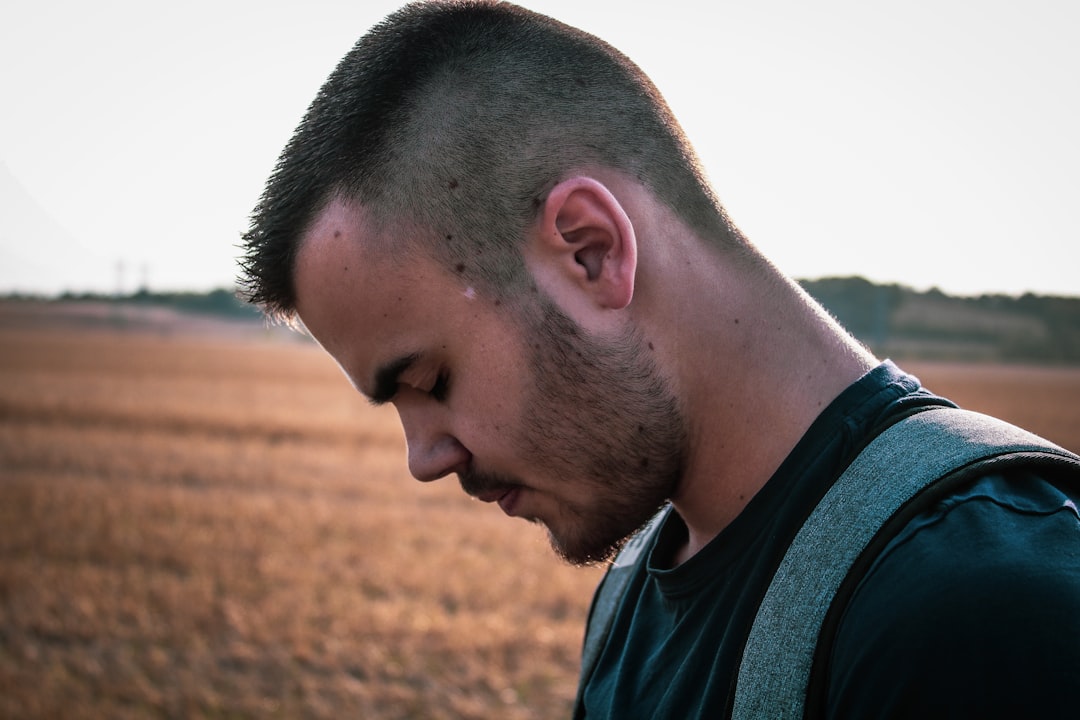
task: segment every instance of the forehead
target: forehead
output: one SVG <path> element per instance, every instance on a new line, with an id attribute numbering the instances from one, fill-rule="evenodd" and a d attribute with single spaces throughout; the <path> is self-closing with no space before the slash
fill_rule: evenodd
<path id="1" fill-rule="evenodd" d="M 337 262 L 350 256 L 357 261 L 363 259 L 366 264 L 386 262 L 389 254 L 380 250 L 385 243 L 380 242 L 373 214 L 361 204 L 334 198 L 318 213 L 300 238 L 294 278 L 298 287 L 305 278 L 305 271 L 326 272 L 325 262 Z"/>
<path id="2" fill-rule="evenodd" d="M 320 211 L 300 239 L 293 276 L 298 309 L 303 315 L 303 307 L 315 305 L 311 301 L 338 290 L 346 294 L 336 294 L 334 300 L 349 302 L 358 300 L 357 293 L 364 293 L 366 300 L 368 291 L 397 290 L 399 294 L 420 282 L 444 282 L 449 279 L 448 274 L 423 248 L 424 242 L 419 239 L 421 231 L 405 222 L 379 223 L 371 212 L 361 204 L 335 198 Z"/>
<path id="3" fill-rule="evenodd" d="M 319 213 L 300 241 L 293 277 L 298 314 L 309 331 L 336 358 L 336 346 L 349 336 L 369 329 L 368 316 L 383 308 L 382 313 L 400 312 L 402 304 L 408 300 L 410 286 L 432 281 L 430 269 L 420 262 L 413 265 L 410 278 L 405 275 L 403 263 L 396 262 L 376 235 L 375 226 L 364 207 L 335 199 Z"/>
<path id="4" fill-rule="evenodd" d="M 394 359 L 439 348 L 450 327 L 462 328 L 477 317 L 476 292 L 424 253 L 419 251 L 395 253 L 392 248 L 416 244 L 406 235 L 387 237 L 362 207 L 335 199 L 316 218 L 300 242 L 294 273 L 297 312 L 308 331 L 337 362 L 360 390 L 371 391 L 374 369 Z M 393 232 L 407 232 L 394 227 Z"/>
<path id="5" fill-rule="evenodd" d="M 389 260 L 374 241 L 373 225 L 366 211 L 360 206 L 334 200 L 318 214 L 300 240 L 293 276 L 297 311 L 305 325 L 321 342 L 320 331 L 332 317 L 344 315 L 347 309 L 361 301 L 360 291 L 371 290 L 370 278 L 379 276 L 380 272 L 372 272 L 377 268 L 386 270 Z"/>

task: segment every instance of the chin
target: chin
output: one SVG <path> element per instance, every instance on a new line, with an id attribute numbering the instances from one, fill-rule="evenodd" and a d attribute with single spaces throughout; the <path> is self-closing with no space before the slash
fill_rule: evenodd
<path id="1" fill-rule="evenodd" d="M 550 545 L 555 553 L 566 562 L 575 566 L 592 566 L 606 563 L 614 557 L 625 542 L 625 537 L 613 542 L 599 542 L 591 538 L 574 537 L 568 538 L 559 535 L 550 528 L 547 528 Z"/>

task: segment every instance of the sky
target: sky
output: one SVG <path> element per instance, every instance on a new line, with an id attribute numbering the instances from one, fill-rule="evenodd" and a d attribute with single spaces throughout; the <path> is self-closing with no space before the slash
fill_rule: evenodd
<path id="1" fill-rule="evenodd" d="M 1080 5 L 1070 0 L 910 0 L 904 4 L 847 0 L 731 0 L 644 2 L 625 0 L 524 0 L 522 4 L 598 35 L 625 52 L 653 78 L 701 155 L 708 175 L 736 224 L 786 273 L 801 278 L 847 275 L 964 295 L 988 293 L 1080 295 Z M 234 285 L 237 244 L 277 156 L 328 73 L 364 32 L 401 4 L 395 1 L 115 0 L 7 0 L 0 16 L 0 292 L 108 292 L 206 290 Z"/>

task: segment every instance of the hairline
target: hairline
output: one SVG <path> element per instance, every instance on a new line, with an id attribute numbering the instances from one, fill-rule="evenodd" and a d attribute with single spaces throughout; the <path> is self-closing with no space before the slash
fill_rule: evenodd
<path id="1" fill-rule="evenodd" d="M 451 253 L 440 250 L 440 234 L 429 226 L 407 217 L 403 210 L 384 207 L 378 202 L 365 202 L 342 184 L 325 193 L 321 200 L 312 204 L 313 211 L 295 235 L 294 250 L 289 260 L 288 275 L 291 290 L 287 303 L 279 303 L 271 310 L 264 308 L 273 319 L 295 329 L 307 332 L 299 315 L 296 281 L 301 257 L 311 245 L 317 225 L 332 205 L 339 203 L 351 212 L 360 212 L 366 225 L 362 239 L 352 239 L 348 242 L 362 243 L 375 252 L 376 261 L 397 268 L 420 258 L 430 262 L 449 277 L 459 279 L 477 291 L 488 295 L 513 314 L 518 322 L 533 304 L 524 300 L 530 294 L 540 293 L 531 271 L 526 267 L 522 250 L 526 239 L 523 234 L 509 249 L 519 256 L 523 283 L 504 283 L 492 282 L 466 265 L 456 269 Z"/>
<path id="2" fill-rule="evenodd" d="M 433 111 L 438 99 L 463 88 L 485 88 L 491 73 L 480 75 L 479 85 L 454 86 L 437 81 L 450 76 L 446 59 L 411 78 L 414 99 L 394 107 L 379 122 L 407 121 L 391 134 L 385 125 L 369 134 L 372 144 L 371 159 L 350 170 L 346 154 L 325 158 L 317 148 L 321 133 L 369 132 L 334 123 L 346 122 L 343 107 L 332 99 L 383 87 L 378 80 L 363 80 L 364 85 L 350 86 L 354 66 L 363 75 L 369 47 L 383 47 L 394 24 L 378 26 L 363 37 L 328 79 L 283 154 L 245 236 L 248 253 L 243 262 L 247 298 L 287 321 L 296 314 L 295 262 L 314 223 L 335 198 L 371 207 L 384 231 L 411 214 L 414 232 L 388 255 L 422 252 L 453 272 L 461 264 L 464 276 L 480 287 L 503 294 L 521 291 L 529 275 L 521 260 L 521 238 L 551 186 L 574 171 L 574 164 L 594 165 L 644 180 L 649 191 L 702 239 L 721 247 L 739 246 L 740 237 L 705 179 L 698 157 L 652 80 L 618 49 L 599 38 L 522 8 L 486 2 L 465 2 L 455 7 L 494 25 L 504 37 L 517 36 L 523 22 L 530 32 L 539 29 L 541 40 L 535 53 L 511 57 L 526 73 L 548 42 L 553 47 L 570 46 L 597 60 L 596 78 L 614 80 L 611 92 L 589 90 L 584 108 L 604 107 L 630 91 L 639 99 L 629 106 L 644 132 L 636 152 L 620 153 L 590 134 L 571 135 L 565 154 L 547 154 L 542 142 L 540 155 L 524 155 L 534 172 L 496 169 L 480 176 L 512 181 L 501 196 L 496 190 L 454 189 L 470 175 L 436 152 L 430 138 L 440 135 L 442 115 Z M 407 32 L 428 32 L 435 23 L 449 22 L 460 30 L 458 12 L 447 13 L 419 3 L 394 14 L 385 22 L 401 22 Z M 318 185 L 306 196 L 294 183 L 311 173 Z M 574 79 L 586 87 L 572 66 L 558 66 L 563 80 Z M 450 124 L 447 131 L 468 142 L 460 125 Z M 398 233 L 384 232 L 379 235 L 392 248 Z M 469 146 L 451 142 L 447 148 L 461 154 Z M 304 166 L 305 161 L 323 158 L 328 164 Z M 279 208 L 293 208 L 292 222 Z M 410 26 L 413 9 L 421 23 Z"/>

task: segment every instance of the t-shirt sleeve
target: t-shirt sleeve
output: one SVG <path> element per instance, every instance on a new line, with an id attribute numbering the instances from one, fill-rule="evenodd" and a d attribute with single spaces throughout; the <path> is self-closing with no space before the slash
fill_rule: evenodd
<path id="1" fill-rule="evenodd" d="M 916 518 L 885 548 L 856 589 L 838 625 L 827 673 L 826 717 L 833 718 L 918 718 L 941 717 L 1003 718 L 1075 716 L 1080 685 L 1080 521 L 1076 489 L 1027 474 L 986 477 Z"/>

